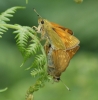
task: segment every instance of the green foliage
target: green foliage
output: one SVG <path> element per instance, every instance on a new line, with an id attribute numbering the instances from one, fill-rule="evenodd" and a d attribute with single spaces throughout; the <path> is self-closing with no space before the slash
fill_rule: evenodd
<path id="1" fill-rule="evenodd" d="M 17 45 L 18 45 L 19 49 L 24 57 L 25 59 L 25 60 L 30 57 L 33 53 L 34 52 L 36 51 L 36 47 L 37 49 L 38 47 L 36 43 L 37 42 L 35 38 L 38 38 L 32 34 L 34 34 L 33 28 L 32 30 L 30 27 L 17 25 L 17 27 L 18 29 L 12 33 L 18 34 L 15 36 L 15 37 Z M 30 37 L 32 39 L 31 42 L 29 41 Z M 34 37 L 35 40 L 33 40 Z"/>
<path id="2" fill-rule="evenodd" d="M 3 92 L 7 90 L 8 88 L 7 87 L 5 88 L 0 90 L 0 92 Z"/>
<path id="3" fill-rule="evenodd" d="M 21 8 L 25 8 L 23 7 L 13 7 L 0 14 L 0 34 L 2 34 L 5 32 L 7 32 L 5 31 L 9 29 L 5 26 L 2 24 L 6 24 L 6 22 L 10 21 L 9 17 L 13 17 L 13 15 L 11 14 L 15 13 L 16 10 Z M 0 36 L 1 37 L 3 36 L 0 35 Z"/>
<path id="4" fill-rule="evenodd" d="M 7 10 L 0 15 L 0 34 L 2 34 L 7 31 L 10 27 L 11 28 L 16 30 L 12 32 L 15 34 L 16 34 L 15 39 L 16 39 L 16 43 L 18 47 L 24 58 L 24 60 L 22 66 L 27 60 L 27 59 L 34 55 L 35 55 L 35 59 L 31 66 L 28 68 L 26 69 L 32 69 L 30 68 L 34 69 L 31 71 L 31 75 L 34 76 L 36 76 L 37 74 L 38 78 L 38 79 L 34 85 L 30 87 L 27 93 L 27 100 L 29 96 L 29 95 L 38 90 L 43 86 L 44 86 L 44 82 L 48 80 L 47 69 L 47 65 L 46 67 L 47 63 L 46 56 L 44 50 L 44 49 L 39 40 L 40 40 L 37 35 L 35 31 L 31 28 L 27 26 L 22 26 L 18 24 L 12 25 L 14 24 L 7 24 L 6 22 L 11 20 L 8 18 L 14 16 L 11 14 L 16 13 L 14 12 L 18 9 L 24 8 L 22 7 L 14 7 L 12 8 L 11 8 Z M 37 54 L 40 50 L 40 54 L 38 56 Z"/>

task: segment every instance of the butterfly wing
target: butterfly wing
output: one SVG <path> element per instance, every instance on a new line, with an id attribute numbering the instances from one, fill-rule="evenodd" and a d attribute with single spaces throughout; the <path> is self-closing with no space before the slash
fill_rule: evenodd
<path id="1" fill-rule="evenodd" d="M 55 69 L 54 74 L 55 78 L 60 77 L 61 73 L 64 72 L 68 65 L 70 60 L 70 58 L 66 51 L 62 50 L 53 50 L 52 54 L 52 58 L 54 65 L 54 71 Z"/>
<path id="2" fill-rule="evenodd" d="M 66 47 L 66 50 L 68 50 L 76 47 L 80 42 L 75 36 L 69 34 L 67 31 L 63 31 L 62 29 L 58 28 L 54 28 L 54 31 L 57 33 L 64 43 Z"/>
<path id="3" fill-rule="evenodd" d="M 41 32 L 42 36 L 42 37 L 46 37 L 49 41 L 52 47 L 52 48 L 56 50 L 61 49 L 65 50 L 66 49 L 65 45 L 62 40 L 59 36 L 52 28 L 51 24 L 48 20 L 44 19 L 40 19 L 38 20 L 39 22 L 39 31 Z"/>
<path id="4" fill-rule="evenodd" d="M 79 45 L 74 48 L 66 51 L 68 54 L 70 58 L 70 59 L 75 55 L 78 50 L 80 46 Z"/>
<path id="5" fill-rule="evenodd" d="M 49 28 L 45 28 L 47 29 L 45 30 L 48 38 L 50 41 L 51 46 L 52 44 L 52 48 L 57 49 L 55 50 L 61 49 L 65 50 L 66 48 L 64 43 L 57 33 L 51 28 L 53 27 L 47 27 Z"/>
<path id="6" fill-rule="evenodd" d="M 60 25 L 55 23 L 51 22 L 52 27 L 54 28 L 56 28 L 54 27 L 59 28 L 65 31 L 66 31 L 70 34 L 73 35 L 73 34 L 72 30 L 71 30 Z"/>
<path id="7" fill-rule="evenodd" d="M 76 47 L 80 42 L 74 35 L 73 37 L 73 32 L 69 29 L 68 28 L 64 28 L 64 27 L 57 24 L 51 22 L 51 24 L 53 28 L 53 30 L 57 33 L 64 43 L 66 47 L 67 50 L 71 49 Z"/>

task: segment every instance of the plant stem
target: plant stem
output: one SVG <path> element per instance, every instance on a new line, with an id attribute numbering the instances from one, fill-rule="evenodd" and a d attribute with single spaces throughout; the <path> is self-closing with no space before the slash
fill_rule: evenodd
<path id="1" fill-rule="evenodd" d="M 19 29 L 19 26 L 18 25 L 6 24 L 0 24 L 0 26 L 4 26 L 8 28 L 15 29 Z"/>

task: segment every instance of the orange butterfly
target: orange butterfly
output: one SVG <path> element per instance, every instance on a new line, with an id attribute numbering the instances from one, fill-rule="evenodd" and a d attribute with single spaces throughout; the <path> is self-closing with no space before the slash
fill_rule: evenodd
<path id="1" fill-rule="evenodd" d="M 46 45 L 44 46 L 48 61 L 48 74 L 52 76 L 54 77 L 52 78 L 56 81 L 59 81 L 60 79 L 60 75 L 61 77 L 62 72 L 64 72 L 69 64 L 69 63 L 71 59 L 77 51 L 79 48 L 79 46 L 77 46 L 74 48 L 66 51 L 62 50 L 53 50 L 50 44 L 48 45 Z"/>
<path id="2" fill-rule="evenodd" d="M 71 35 L 72 34 L 71 30 L 65 28 L 57 24 L 52 23 L 45 19 L 39 18 L 38 23 L 39 23 L 38 30 L 40 33 L 41 31 L 42 38 L 48 39 L 49 43 L 51 44 L 52 48 L 56 50 L 60 49 L 65 50 L 69 50 L 76 47 L 80 42 L 75 36 Z"/>

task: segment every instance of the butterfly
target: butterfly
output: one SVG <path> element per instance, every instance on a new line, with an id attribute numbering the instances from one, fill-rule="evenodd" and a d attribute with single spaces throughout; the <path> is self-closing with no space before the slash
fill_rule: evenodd
<path id="1" fill-rule="evenodd" d="M 36 11 L 35 8 L 34 10 L 37 14 L 39 16 L 38 23 L 39 24 L 37 29 L 38 33 L 41 33 L 41 39 L 46 39 L 47 41 L 47 38 L 50 44 L 51 44 L 52 48 L 56 50 L 61 49 L 65 50 L 65 49 L 69 50 L 67 49 L 71 49 L 78 45 L 80 42 L 76 37 L 72 35 L 74 33 L 72 31 L 68 29 L 63 27 L 63 26 L 58 25 L 60 24 L 56 24 L 47 20 L 42 18 Z"/>
<path id="2" fill-rule="evenodd" d="M 80 42 L 74 35 L 73 37 L 71 30 L 65 28 L 57 24 L 52 23 L 54 22 L 49 22 L 49 21 L 45 19 L 39 18 L 38 21 L 39 24 L 38 29 L 40 29 L 40 33 L 42 34 L 42 38 L 48 39 L 49 43 L 51 44 L 52 48 L 56 50 L 60 49 L 65 50 L 69 50 L 77 46 Z"/>
<path id="3" fill-rule="evenodd" d="M 75 54 L 79 48 L 79 45 L 72 49 L 66 51 L 64 50 L 53 50 L 50 43 L 49 45 L 45 45 L 44 48 L 47 56 L 48 66 L 48 74 L 52 76 L 54 80 L 55 82 L 56 80 L 56 82 L 60 80 L 60 75 L 61 77 L 62 72 L 64 72 L 68 66 L 71 59 Z"/>

